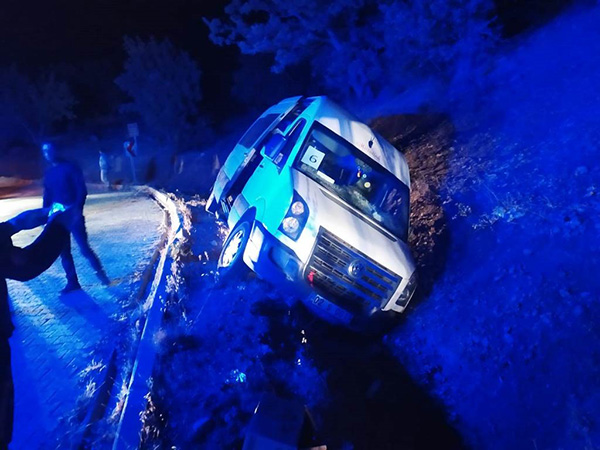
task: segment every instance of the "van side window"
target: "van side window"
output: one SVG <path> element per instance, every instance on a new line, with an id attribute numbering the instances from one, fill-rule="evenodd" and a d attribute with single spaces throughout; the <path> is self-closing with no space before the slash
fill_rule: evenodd
<path id="1" fill-rule="evenodd" d="M 284 145 L 272 161 L 281 169 L 285 164 L 292 150 L 305 127 L 306 123 L 306 119 L 301 119 L 295 124 L 293 128 L 285 139 Z"/>
<path id="2" fill-rule="evenodd" d="M 309 99 L 303 98 L 283 119 L 280 124 L 278 124 L 277 128 L 284 132 L 290 124 L 291 124 L 299 117 L 301 113 L 305 111 L 309 105 L 313 102 L 313 99 Z"/>
<path id="3" fill-rule="evenodd" d="M 282 117 L 280 114 L 269 114 L 264 117 L 257 120 L 239 142 L 239 144 L 247 148 L 254 147 L 260 149 L 275 135 L 284 135 L 287 129 L 298 117 L 313 101 L 313 99 L 302 99 L 299 103 Z M 256 142 L 264 132 L 274 121 L 280 117 L 282 118 L 268 134 L 264 136 L 260 143 Z"/>
<path id="4" fill-rule="evenodd" d="M 279 116 L 279 114 L 268 114 L 263 117 L 258 119 L 244 135 L 240 141 L 239 144 L 246 148 L 252 148 L 253 144 L 257 141 L 263 133 Z"/>

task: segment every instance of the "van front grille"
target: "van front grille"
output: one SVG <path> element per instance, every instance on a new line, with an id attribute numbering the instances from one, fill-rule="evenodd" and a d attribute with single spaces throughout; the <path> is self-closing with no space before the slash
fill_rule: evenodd
<path id="1" fill-rule="evenodd" d="M 403 279 L 398 275 L 383 267 L 327 230 L 321 228 L 317 237 L 317 241 L 311 257 L 305 271 L 305 276 L 309 284 L 329 300 L 335 303 L 340 307 L 356 314 L 366 314 L 374 308 L 379 308 L 383 302 L 389 300 Z"/>

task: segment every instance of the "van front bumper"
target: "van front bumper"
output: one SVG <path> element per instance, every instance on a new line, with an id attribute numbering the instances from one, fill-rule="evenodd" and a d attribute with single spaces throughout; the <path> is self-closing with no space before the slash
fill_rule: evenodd
<path id="1" fill-rule="evenodd" d="M 303 264 L 293 251 L 283 244 L 268 231 L 264 227 L 261 223 L 255 222 L 243 257 L 246 264 L 251 269 L 261 278 L 277 284 L 282 283 L 289 286 L 291 284 L 298 285 L 307 284 L 302 282 L 302 272 Z M 310 289 L 306 286 L 308 292 Z"/>
<path id="2" fill-rule="evenodd" d="M 375 327 L 383 320 L 388 322 L 391 320 L 395 321 L 399 315 L 397 312 L 378 309 L 367 314 L 356 314 L 341 308 L 327 298 L 327 295 L 312 287 L 304 277 L 304 265 L 294 252 L 278 240 L 259 223 L 255 221 L 244 255 L 244 261 L 259 277 L 268 281 L 283 289 L 287 293 L 301 298 L 305 305 L 317 315 L 329 322 L 360 330 Z"/>

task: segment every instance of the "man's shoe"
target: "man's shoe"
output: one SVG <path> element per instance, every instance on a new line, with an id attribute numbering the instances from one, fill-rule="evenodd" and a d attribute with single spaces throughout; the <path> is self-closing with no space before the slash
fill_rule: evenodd
<path id="1" fill-rule="evenodd" d="M 104 286 L 106 286 L 110 285 L 110 281 L 108 277 L 104 271 L 97 271 L 96 274 L 98 278 Z"/>
<path id="2" fill-rule="evenodd" d="M 66 294 L 74 291 L 81 290 L 81 284 L 80 286 L 79 282 L 68 282 L 66 286 L 61 290 L 61 294 Z"/>

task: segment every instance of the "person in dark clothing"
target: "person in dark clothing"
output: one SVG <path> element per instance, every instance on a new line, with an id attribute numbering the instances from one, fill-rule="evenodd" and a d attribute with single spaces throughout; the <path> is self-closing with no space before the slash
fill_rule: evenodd
<path id="1" fill-rule="evenodd" d="M 13 247 L 11 236 L 21 230 L 34 228 L 43 224 L 48 220 L 48 209 L 40 209 L 23 213 L 7 222 L 0 223 L 0 450 L 7 449 L 12 438 L 14 407 L 14 390 L 11 366 L 11 352 L 9 340 L 15 327 L 11 319 L 6 278 L 22 281 L 27 281 L 37 276 L 47 269 L 58 257 L 69 241 L 68 227 L 72 218 L 71 213 L 62 212 L 53 216 L 39 237 L 30 245 L 24 248 Z"/>
<path id="2" fill-rule="evenodd" d="M 77 215 L 70 228 L 70 232 L 80 248 L 82 255 L 88 260 L 101 282 L 106 286 L 110 283 L 99 259 L 90 246 L 88 238 L 83 210 L 87 195 L 87 189 L 82 171 L 75 163 L 58 158 L 54 146 L 50 144 L 44 144 L 42 150 L 45 158 L 51 165 L 46 171 L 44 178 L 43 208 L 48 208 L 57 203 L 73 209 Z M 67 277 L 67 284 L 61 293 L 66 293 L 81 289 L 78 279 L 69 243 L 61 255 L 61 261 Z"/>

